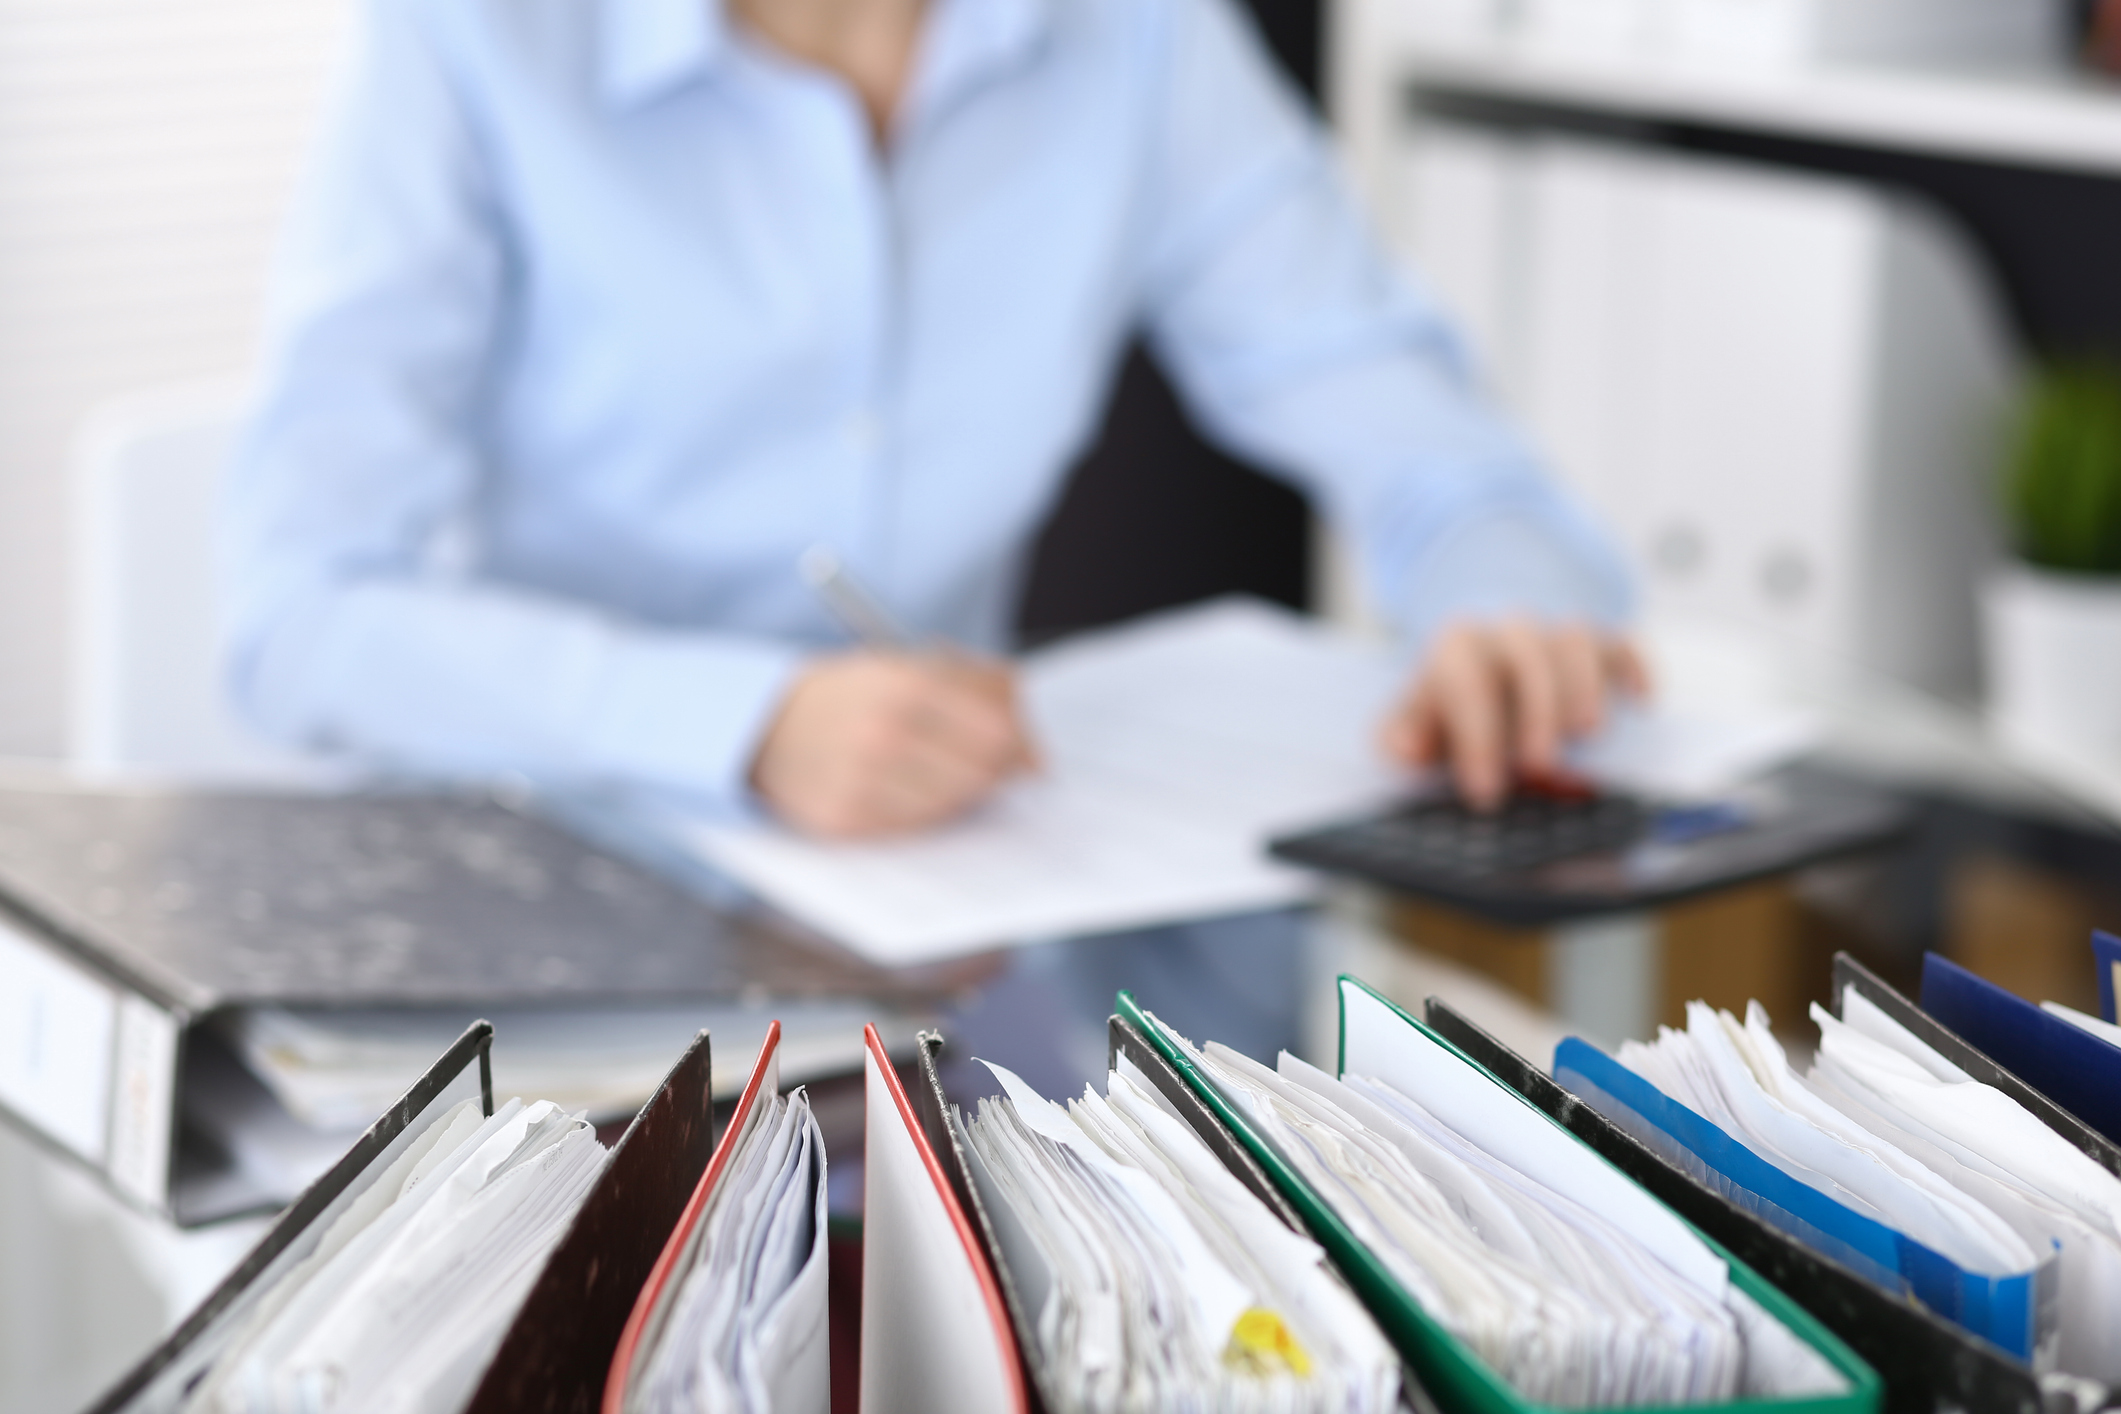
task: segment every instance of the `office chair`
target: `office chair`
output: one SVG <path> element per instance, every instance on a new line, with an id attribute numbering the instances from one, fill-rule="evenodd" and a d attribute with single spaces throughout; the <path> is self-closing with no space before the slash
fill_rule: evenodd
<path id="1" fill-rule="evenodd" d="M 242 411 L 243 384 L 233 379 L 162 389 L 105 405 L 88 418 L 77 440 L 71 479 L 74 548 L 71 698 L 68 723 L 68 757 L 75 769 L 221 779 L 306 781 L 316 776 L 313 765 L 250 734 L 227 705 L 220 680 L 220 597 L 216 561 L 218 501 L 224 462 Z"/>

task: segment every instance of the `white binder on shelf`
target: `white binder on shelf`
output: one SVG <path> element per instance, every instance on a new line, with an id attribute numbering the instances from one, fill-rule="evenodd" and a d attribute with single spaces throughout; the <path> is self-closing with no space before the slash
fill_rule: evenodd
<path id="1" fill-rule="evenodd" d="M 1428 114 L 1412 129 L 1401 161 L 1399 226 L 1447 306 L 1467 321 L 1507 395 L 1555 466 L 1612 528 L 1641 572 L 1646 611 L 1657 620 L 1713 623 L 1798 659 L 1858 665 L 1936 693 L 1970 693 L 1976 677 L 1976 587 L 1994 540 L 1984 486 L 2016 356 L 1997 292 L 1966 240 L 1931 209 L 1873 185 L 1611 139 L 1507 129 Z"/>

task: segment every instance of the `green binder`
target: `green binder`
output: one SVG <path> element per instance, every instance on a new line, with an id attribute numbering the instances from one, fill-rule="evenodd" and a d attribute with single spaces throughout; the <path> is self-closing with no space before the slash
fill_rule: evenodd
<path id="1" fill-rule="evenodd" d="M 1141 1031 L 1247 1149 L 1289 1201 L 1446 1414 L 1550 1414 L 1550 1407 L 1529 1402 L 1428 1314 L 1372 1252 L 1271 1144 L 1125 991 L 1118 996 L 1118 1012 Z M 1821 1356 L 1848 1384 L 1840 1391 L 1763 1399 L 1745 1398 L 1714 1406 L 1663 1406 L 1655 1414 L 1706 1414 L 1710 1411 L 1775 1410 L 1798 1414 L 1877 1414 L 1883 1389 L 1877 1374 L 1819 1322 L 1709 1238 L 1688 1226 L 1727 1265 L 1734 1285 Z M 1339 978 L 1345 1059 L 1347 1006 L 1351 989 L 1381 1004 L 1410 1028 L 1459 1059 L 1494 1087 L 1497 1101 L 1525 1105 L 1550 1125 L 1553 1121 L 1439 1035 L 1353 977 Z"/>

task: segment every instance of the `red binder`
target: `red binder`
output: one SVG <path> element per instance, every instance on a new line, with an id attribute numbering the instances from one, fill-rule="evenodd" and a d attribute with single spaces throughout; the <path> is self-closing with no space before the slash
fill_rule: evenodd
<path id="1" fill-rule="evenodd" d="M 995 1273 L 873 1026 L 865 1029 L 866 1114 L 863 1278 L 859 1408 L 866 1414 L 1028 1413 L 1030 1405 L 1016 1338 Z"/>

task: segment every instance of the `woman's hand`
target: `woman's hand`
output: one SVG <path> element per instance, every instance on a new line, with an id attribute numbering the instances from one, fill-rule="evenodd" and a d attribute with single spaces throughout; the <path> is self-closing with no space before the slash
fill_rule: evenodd
<path id="1" fill-rule="evenodd" d="M 839 839 L 878 837 L 938 825 L 976 806 L 1012 775 L 1036 768 L 1037 754 L 1018 708 L 1014 673 L 1006 664 L 965 655 L 861 652 L 817 658 L 795 679 L 763 737 L 750 770 L 751 785 L 776 813 L 808 834 Z"/>
<path id="2" fill-rule="evenodd" d="M 1405 765 L 1423 767 L 1447 762 L 1461 797 L 1481 810 L 1499 806 L 1515 778 L 1551 776 L 1560 771 L 1564 744 L 1594 732 L 1603 724 L 1609 693 L 1646 696 L 1649 685 L 1643 661 L 1628 640 L 1592 626 L 1513 619 L 1453 624 L 1438 635 L 1408 696 L 1386 721 L 1381 734 L 1385 753 Z"/>

